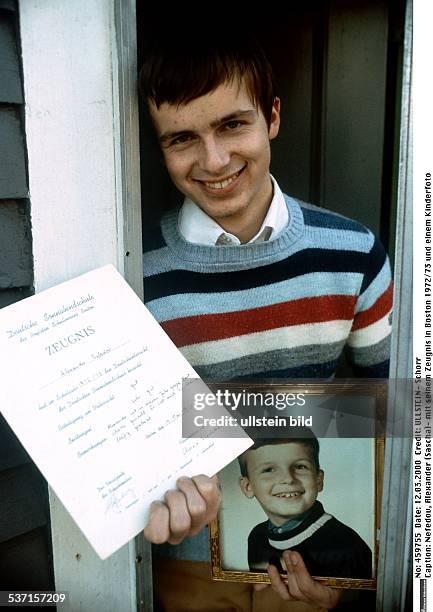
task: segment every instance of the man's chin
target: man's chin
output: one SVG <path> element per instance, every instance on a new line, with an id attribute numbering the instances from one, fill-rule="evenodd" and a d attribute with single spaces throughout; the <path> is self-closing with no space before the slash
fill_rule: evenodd
<path id="1" fill-rule="evenodd" d="M 228 198 L 227 201 L 219 200 L 221 201 L 208 201 L 196 204 L 209 216 L 218 222 L 221 220 L 240 217 L 246 206 L 240 203 L 230 202 Z"/>

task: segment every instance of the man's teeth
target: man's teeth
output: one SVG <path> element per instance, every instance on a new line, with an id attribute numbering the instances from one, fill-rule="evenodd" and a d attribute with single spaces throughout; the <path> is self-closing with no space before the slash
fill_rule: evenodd
<path id="1" fill-rule="evenodd" d="M 227 179 L 221 182 L 215 182 L 211 183 L 205 182 L 205 184 L 208 188 L 215 189 L 222 189 L 226 187 L 234 181 L 239 175 L 241 171 L 240 171 L 235 174 Z"/>
<path id="2" fill-rule="evenodd" d="M 302 494 L 299 492 L 293 492 L 291 493 L 282 493 L 276 494 L 277 497 L 290 499 L 291 498 L 298 497 Z"/>

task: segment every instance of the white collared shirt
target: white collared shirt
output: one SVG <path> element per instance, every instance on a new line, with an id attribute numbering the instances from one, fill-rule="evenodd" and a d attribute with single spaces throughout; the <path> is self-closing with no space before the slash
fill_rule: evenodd
<path id="1" fill-rule="evenodd" d="M 225 245 L 240 245 L 241 243 L 236 236 L 226 231 L 189 198 L 185 198 L 184 202 L 179 212 L 178 221 L 178 227 L 183 238 L 189 242 L 208 246 Z M 267 213 L 261 227 L 257 233 L 248 243 L 261 242 L 274 239 L 287 227 L 289 220 L 289 215 L 284 196 L 275 179 L 271 176 L 273 187 L 273 197 Z"/>

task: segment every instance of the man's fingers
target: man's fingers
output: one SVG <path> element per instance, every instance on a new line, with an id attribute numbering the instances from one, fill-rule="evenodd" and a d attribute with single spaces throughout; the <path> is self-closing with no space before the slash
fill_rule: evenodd
<path id="1" fill-rule="evenodd" d="M 169 526 L 169 511 L 167 506 L 160 502 L 153 502 L 150 507 L 149 520 L 143 532 L 145 538 L 149 541 L 155 544 L 161 544 L 167 541 L 170 535 Z"/>
<path id="2" fill-rule="evenodd" d="M 188 535 L 191 527 L 191 517 L 189 513 L 185 496 L 180 490 L 170 490 L 166 492 L 164 499 L 169 511 L 169 525 L 170 535 L 167 541 L 172 544 L 178 544 Z"/>
<path id="3" fill-rule="evenodd" d="M 287 568 L 288 576 L 288 589 L 291 595 L 304 602 L 330 609 L 336 605 L 341 597 L 341 589 L 333 589 L 318 582 L 311 577 L 304 563 L 301 555 L 295 551 L 284 551 L 283 558 Z"/>
<path id="4" fill-rule="evenodd" d="M 199 492 L 206 504 L 206 522 L 210 522 L 216 518 L 220 503 L 222 498 L 218 476 L 209 477 L 204 475 L 199 475 L 192 478 Z"/>
<path id="5" fill-rule="evenodd" d="M 191 521 L 190 528 L 190 535 L 194 535 L 200 531 L 207 519 L 207 505 L 205 500 L 199 491 L 194 481 L 189 478 L 181 477 L 177 482 L 178 489 L 184 494 Z"/>
<path id="6" fill-rule="evenodd" d="M 269 565 L 267 569 L 271 582 L 272 589 L 284 600 L 289 601 L 293 599 L 286 586 L 281 579 L 279 572 L 275 566 Z"/>
<path id="7" fill-rule="evenodd" d="M 308 578 L 312 583 L 315 583 L 306 569 L 301 556 L 297 553 L 290 551 L 284 551 L 283 558 L 287 571 L 287 588 L 291 596 L 297 600 L 312 603 L 308 591 Z"/>
<path id="8" fill-rule="evenodd" d="M 165 503 L 153 502 L 150 509 L 149 520 L 143 532 L 145 537 L 152 543 L 159 544 L 166 542 L 173 544 L 178 544 L 187 536 L 196 534 L 209 522 L 216 517 L 221 499 L 221 493 L 217 475 L 211 478 L 202 475 L 191 478 L 180 478 L 177 483 L 177 489 L 168 491 L 163 499 Z"/>
<path id="9" fill-rule="evenodd" d="M 270 585 L 266 583 L 256 583 L 253 585 L 253 589 L 256 591 L 261 591 L 266 589 L 270 587 Z"/>

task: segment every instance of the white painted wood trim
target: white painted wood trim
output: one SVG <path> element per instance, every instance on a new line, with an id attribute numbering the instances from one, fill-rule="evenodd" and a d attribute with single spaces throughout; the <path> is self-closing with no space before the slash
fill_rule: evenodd
<path id="1" fill-rule="evenodd" d="M 139 291 L 141 270 L 141 240 L 132 246 L 135 234 L 128 229 L 131 213 L 141 235 L 141 222 L 137 223 L 137 186 L 122 153 L 121 139 L 125 137 L 124 124 L 119 116 L 119 91 L 117 42 L 114 0 L 19 0 L 25 103 L 25 114 L 33 243 L 35 286 L 37 292 L 106 263 L 112 263 L 127 276 L 130 283 Z M 56 589 L 69 591 L 69 602 L 62 609 L 72 612 L 124 612 L 137 610 L 134 541 L 104 562 L 97 557 L 52 491 L 50 498 Z M 130 192 L 135 206 L 133 214 L 130 208 Z M 131 251 L 125 266 L 125 249 Z M 128 187 L 124 184 L 125 176 L 129 181 Z"/>
<path id="2" fill-rule="evenodd" d="M 68 591 L 68 599 L 66 605 L 62 604 L 61 609 L 70 612 L 135 612 L 137 608 L 135 574 L 135 543 L 132 541 L 106 560 L 101 561 L 50 488 L 50 506 L 55 577 L 55 585 L 57 590 Z"/>
<path id="3" fill-rule="evenodd" d="M 117 70 L 113 72 L 115 93 L 114 98 L 115 105 L 116 155 L 118 162 L 118 183 L 121 188 L 117 189 L 117 194 L 120 201 L 118 208 L 122 213 L 119 223 L 123 238 L 122 251 L 125 277 L 139 297 L 143 300 L 143 270 L 140 171 L 139 112 L 138 105 L 136 7 L 135 0 L 114 0 L 115 22 L 114 36 L 112 47 L 116 55 Z"/>
<path id="4" fill-rule="evenodd" d="M 397 223 L 396 233 L 393 332 L 391 349 L 390 384 L 388 407 L 389 427 L 385 450 L 384 483 L 382 501 L 380 542 L 376 608 L 378 612 L 392 612 L 405 609 L 410 571 L 411 518 L 412 507 L 411 484 L 412 418 L 412 385 L 408 384 L 413 377 L 412 350 L 412 287 L 413 283 L 412 256 L 412 186 L 413 178 L 412 161 L 412 100 L 411 95 L 412 73 L 412 2 L 409 0 L 406 8 L 400 142 Z M 393 422 L 399 434 L 394 436 Z"/>
<path id="5" fill-rule="evenodd" d="M 136 5 L 135 0 L 114 0 L 115 28 L 113 44 L 118 70 L 113 72 L 114 82 L 114 91 L 119 92 L 113 97 L 117 104 L 115 126 L 119 136 L 115 139 L 116 145 L 116 154 L 119 161 L 117 180 L 122 187 L 116 191 L 120 202 L 118 209 L 121 213 L 119 224 L 123 235 L 124 275 L 135 292 L 143 299 L 143 271 L 140 169 L 139 119 L 137 73 L 137 50 Z M 140 533 L 135 539 L 136 579 L 136 588 L 137 610 L 141 612 L 153 612 L 153 587 L 151 546 Z"/>
<path id="6" fill-rule="evenodd" d="M 120 264 L 122 259 L 119 244 L 116 180 L 112 53 L 113 2 L 104 0 L 36 0 L 29 2 L 23 0 L 19 3 L 25 99 L 25 114 L 34 259 L 35 287 L 38 291 L 106 263 Z"/>

